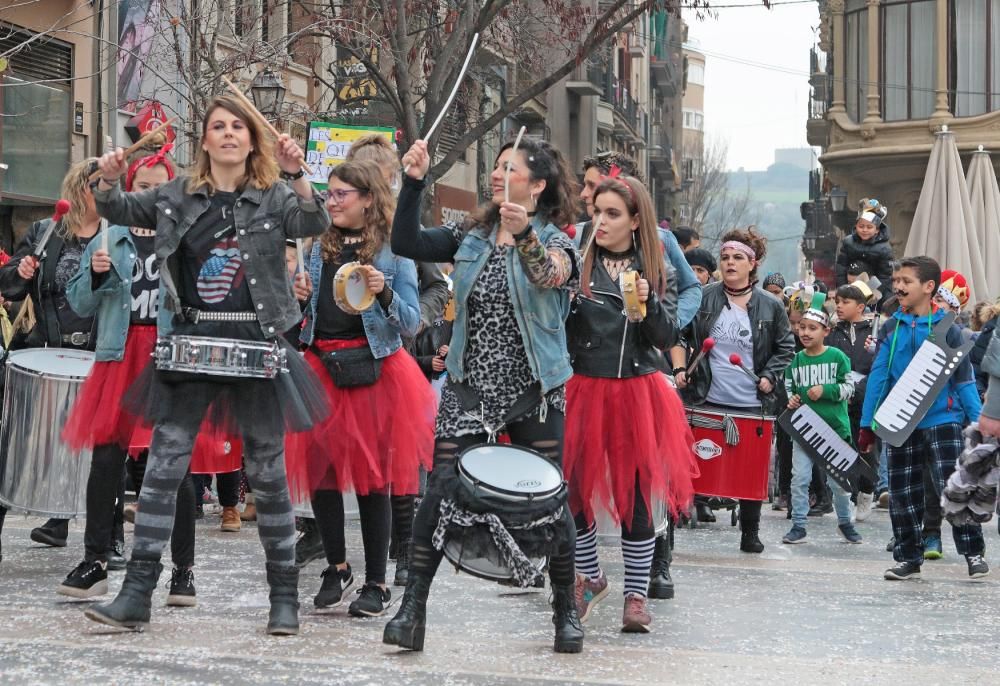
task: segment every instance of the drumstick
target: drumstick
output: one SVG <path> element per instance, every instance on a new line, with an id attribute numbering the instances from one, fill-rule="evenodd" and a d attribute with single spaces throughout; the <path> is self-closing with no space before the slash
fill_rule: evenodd
<path id="1" fill-rule="evenodd" d="M 750 369 L 744 365 L 741 356 L 736 353 L 730 355 L 729 360 L 731 364 L 739 368 L 745 373 L 758 385 L 761 379 Z"/>
<path id="2" fill-rule="evenodd" d="M 41 257 L 47 243 L 63 216 L 69 212 L 71 208 L 70 201 L 63 199 L 57 201 L 51 223 L 38 242 L 32 254 L 36 259 Z"/>
<path id="3" fill-rule="evenodd" d="M 596 241 L 596 235 L 601 223 L 602 215 L 598 215 L 596 220 L 593 221 L 591 234 L 589 238 L 583 254 L 582 261 L 585 263 L 592 247 Z"/>
<path id="4" fill-rule="evenodd" d="M 143 147 L 146 143 L 172 123 L 178 118 L 172 117 L 145 134 L 135 143 L 124 150 L 123 156 L 126 158 Z M 100 176 L 100 169 L 93 172 L 89 177 L 89 181 L 96 181 Z"/>
<path id="5" fill-rule="evenodd" d="M 506 165 L 504 181 L 504 202 L 509 202 L 509 179 L 512 163 L 511 161 L 514 157 L 517 151 L 523 136 L 526 130 L 526 126 L 522 126 L 519 131 L 516 138 Z"/>
<path id="6" fill-rule="evenodd" d="M 700 351 L 689 366 L 685 372 L 688 377 L 690 377 L 703 358 L 710 352 L 715 345 L 715 342 L 713 338 L 709 337 L 704 340 Z"/>
<path id="7" fill-rule="evenodd" d="M 299 273 L 305 273 L 304 264 L 303 241 L 299 238 L 295 239 L 297 263 Z"/>
<path id="8" fill-rule="evenodd" d="M 244 95 L 242 91 L 225 76 L 221 77 L 233 94 L 270 132 L 277 140 L 280 136 L 280 133 L 263 115 L 254 105 L 252 101 Z M 311 167 L 303 160 L 300 163 L 301 168 L 311 175 L 314 173 Z"/>
<path id="9" fill-rule="evenodd" d="M 449 109 L 453 101 L 464 78 L 476 48 L 479 38 L 479 32 L 474 35 L 464 62 L 449 96 L 429 130 L 423 136 L 423 140 L 429 140 Z M 404 166 L 403 172 L 406 173 L 411 165 L 408 164 Z"/>

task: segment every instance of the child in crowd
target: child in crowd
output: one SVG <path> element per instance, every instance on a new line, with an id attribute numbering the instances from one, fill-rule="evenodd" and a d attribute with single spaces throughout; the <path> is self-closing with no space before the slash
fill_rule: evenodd
<path id="1" fill-rule="evenodd" d="M 830 331 L 829 318 L 824 309 L 825 294 L 816 294 L 807 310 L 802 314 L 798 327 L 798 336 L 804 348 L 796 354 L 785 373 L 785 386 L 788 397 L 788 408 L 794 410 L 806 403 L 842 438 L 848 442 L 852 440 L 848 415 L 847 402 L 854 390 L 854 384 L 849 380 L 850 360 L 842 351 L 827 346 L 824 341 Z M 787 544 L 804 543 L 807 537 L 806 525 L 809 509 L 808 488 L 813 476 L 813 461 L 799 444 L 792 443 L 792 527 L 782 540 Z M 852 524 L 849 494 L 830 478 L 826 477 L 827 484 L 833 493 L 833 502 L 841 535 L 850 543 L 861 543 L 862 539 Z"/>
<path id="2" fill-rule="evenodd" d="M 835 297 L 837 322 L 828 335 L 826 344 L 846 354 L 851 364 L 849 379 L 854 384 L 854 391 L 848 405 L 848 416 L 850 424 L 852 442 L 856 442 L 860 428 L 861 411 L 866 388 L 866 381 L 874 360 L 874 352 L 867 349 L 866 342 L 873 336 L 872 323 L 865 316 L 866 308 L 875 298 L 875 294 L 865 281 L 857 280 L 850 284 L 839 287 Z M 864 521 L 870 513 L 874 495 L 875 484 L 864 478 L 859 486 L 856 498 L 856 521 Z"/>
<path id="3" fill-rule="evenodd" d="M 763 286 L 764 290 L 772 294 L 780 300 L 784 298 L 784 291 L 786 284 L 785 279 L 781 273 L 773 272 L 767 275 L 763 282 Z"/>
<path id="4" fill-rule="evenodd" d="M 691 267 L 701 285 L 704 286 L 715 280 L 713 276 L 717 270 L 718 266 L 715 258 L 710 251 L 702 248 L 693 248 L 686 251 L 684 255 L 687 262 Z"/>
<path id="5" fill-rule="evenodd" d="M 836 273 L 836 283 L 838 287 L 848 283 L 848 268 L 853 262 L 865 263 L 868 273 L 876 277 L 884 284 L 889 283 L 892 275 L 892 265 L 894 257 L 889 241 L 889 228 L 885 221 L 888 211 L 877 199 L 865 199 L 861 200 L 854 232 L 844 237 L 841 241 L 837 256 Z"/>
<path id="6" fill-rule="evenodd" d="M 971 364 L 966 356 L 947 384 L 921 419 L 912 435 L 899 447 L 888 446 L 888 468 L 891 518 L 895 541 L 892 553 L 897 564 L 883 573 L 886 580 L 919 579 L 924 556 L 922 529 L 924 510 L 924 471 L 926 462 L 931 459 L 934 493 L 940 494 L 963 448 L 962 425 L 964 420 L 975 422 L 982 408 L 974 382 Z M 902 259 L 893 274 L 893 287 L 901 308 L 879 333 L 880 344 L 870 376 L 862 413 L 859 446 L 866 453 L 874 446 L 873 419 L 877 408 L 903 375 L 922 343 L 933 335 L 933 328 L 946 314 L 933 308 L 933 299 L 942 280 L 940 265 L 930 257 L 921 256 Z M 984 557 L 985 545 L 981 528 L 977 523 L 952 527 L 957 550 L 966 557 L 969 576 L 976 579 L 990 573 Z M 961 332 L 953 324 L 945 335 L 950 347 L 961 346 Z"/>

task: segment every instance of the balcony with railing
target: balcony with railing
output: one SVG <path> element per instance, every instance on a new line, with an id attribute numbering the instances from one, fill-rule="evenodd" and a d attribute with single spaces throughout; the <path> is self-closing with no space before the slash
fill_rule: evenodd
<path id="1" fill-rule="evenodd" d="M 649 160 L 654 172 L 660 175 L 672 175 L 671 162 L 671 146 L 669 137 L 660 124 L 653 124 L 650 128 L 649 136 L 647 140 L 647 149 Z"/>
<path id="2" fill-rule="evenodd" d="M 640 125 L 640 115 L 641 109 L 637 101 L 632 97 L 626 84 L 614 78 L 608 85 L 604 98 L 613 105 L 616 118 L 616 124 L 615 129 L 616 133 L 629 137 L 635 140 L 641 140 L 640 135 L 645 130 Z"/>
<path id="3" fill-rule="evenodd" d="M 820 55 L 815 47 L 810 50 L 810 84 L 811 90 L 808 105 L 807 134 L 807 142 L 813 146 L 827 147 L 831 123 L 827 121 L 826 115 L 832 103 L 832 76 L 828 71 L 827 66 L 821 63 Z"/>
<path id="4" fill-rule="evenodd" d="M 566 83 L 567 90 L 580 96 L 601 96 L 605 91 L 609 73 L 606 67 L 601 61 L 593 60 L 588 60 L 583 64 L 577 67 L 573 75 Z"/>

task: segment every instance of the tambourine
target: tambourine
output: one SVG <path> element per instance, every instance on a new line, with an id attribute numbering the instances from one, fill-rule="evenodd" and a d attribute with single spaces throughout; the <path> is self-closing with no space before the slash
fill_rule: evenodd
<path id="1" fill-rule="evenodd" d="M 375 301 L 375 295 L 368 289 L 367 280 L 367 267 L 358 262 L 349 262 L 341 266 L 337 271 L 334 278 L 333 288 L 335 303 L 340 309 L 349 314 L 358 315 L 371 307 Z"/>
<path id="2" fill-rule="evenodd" d="M 629 321 L 638 322 L 642 321 L 646 315 L 646 303 L 640 302 L 637 285 L 639 274 L 636 270 L 628 270 L 623 272 L 619 276 L 619 286 L 623 295 L 626 316 Z"/>

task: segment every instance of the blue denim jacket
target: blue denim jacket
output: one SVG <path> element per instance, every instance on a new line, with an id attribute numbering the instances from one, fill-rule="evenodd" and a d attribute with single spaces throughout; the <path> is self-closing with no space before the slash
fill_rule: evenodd
<path id="1" fill-rule="evenodd" d="M 377 302 L 361 315 L 367 339 L 374 356 L 380 359 L 391 355 L 402 347 L 402 335 L 411 338 L 416 335 L 420 322 L 420 311 L 416 267 L 412 260 L 396 256 L 386 243 L 374 257 L 373 266 L 384 274 L 386 286 L 392 289 L 393 297 L 387 312 Z M 306 312 L 306 320 L 299 339 L 307 346 L 313 343 L 321 273 L 323 265 L 320 242 L 318 238 L 313 244 L 309 262 L 309 273 L 314 288 Z"/>
<path id="2" fill-rule="evenodd" d="M 677 323 L 678 329 L 683 329 L 693 320 L 701 305 L 702 293 L 701 285 L 688 262 L 673 233 L 667 229 L 658 228 L 659 235 L 669 262 L 676 272 L 677 276 Z M 585 235 L 589 236 L 593 223 L 589 221 L 576 224 L 576 235 L 574 240 L 579 250 Z"/>
<path id="3" fill-rule="evenodd" d="M 572 374 L 566 336 L 565 321 L 569 313 L 569 291 L 565 288 L 541 288 L 531 283 L 514 250 L 508 250 L 507 255 L 508 286 L 514 303 L 514 311 L 532 372 L 540 382 L 543 394 L 566 383 Z M 476 227 L 469 230 L 454 256 L 455 267 L 452 277 L 455 300 L 455 319 L 446 364 L 448 375 L 457 381 L 465 380 L 464 363 L 468 334 L 468 303 L 469 297 L 495 245 L 496 232 L 486 227 Z M 547 243 L 551 237 L 562 232 L 552 224 L 542 226 L 540 219 L 536 218 L 531 222 L 543 244 Z"/>
<path id="4" fill-rule="evenodd" d="M 83 317 L 96 316 L 97 328 L 97 338 L 95 352 L 96 361 L 122 361 L 131 317 L 131 283 L 136 255 L 136 251 L 129 228 L 115 225 L 109 227 L 109 251 L 112 261 L 112 268 L 100 284 L 95 286 L 90 265 L 92 255 L 101 245 L 100 235 L 91 240 L 81 258 L 79 271 L 70 280 L 66 289 L 66 297 L 73 310 Z M 159 335 L 165 335 L 170 333 L 172 315 L 164 306 L 164 289 L 160 288 L 158 294 L 157 330 Z"/>

